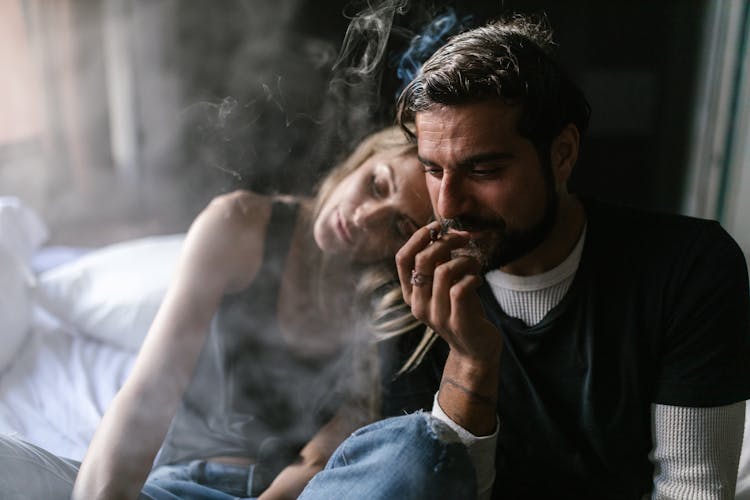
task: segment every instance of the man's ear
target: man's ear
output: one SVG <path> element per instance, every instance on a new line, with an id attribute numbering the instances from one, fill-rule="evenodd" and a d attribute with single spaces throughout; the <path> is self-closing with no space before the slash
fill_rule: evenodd
<path id="1" fill-rule="evenodd" d="M 577 161 L 579 149 L 580 134 L 577 128 L 573 123 L 568 123 L 553 141 L 550 150 L 550 160 L 556 183 L 559 186 L 565 184 L 570 176 L 573 168 Z"/>

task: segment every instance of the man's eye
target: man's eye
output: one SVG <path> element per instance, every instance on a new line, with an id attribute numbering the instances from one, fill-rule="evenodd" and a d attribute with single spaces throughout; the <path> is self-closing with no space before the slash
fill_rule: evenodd
<path id="1" fill-rule="evenodd" d="M 472 168 L 470 172 L 472 176 L 479 177 L 488 177 L 496 175 L 500 173 L 503 167 L 499 166 L 494 166 L 492 167 L 482 167 Z"/>
<path id="2" fill-rule="evenodd" d="M 438 177 L 442 176 L 443 170 L 440 168 L 428 166 L 424 166 L 424 172 L 434 177 Z"/>

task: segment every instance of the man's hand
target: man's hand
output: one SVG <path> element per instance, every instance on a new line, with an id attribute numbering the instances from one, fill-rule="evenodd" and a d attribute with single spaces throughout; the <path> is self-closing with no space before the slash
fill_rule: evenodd
<path id="1" fill-rule="evenodd" d="M 476 289 L 482 282 L 480 264 L 475 258 L 455 252 L 469 243 L 469 235 L 455 230 L 436 238 L 440 225 L 434 222 L 416 232 L 396 255 L 397 268 L 405 301 L 410 305 L 414 316 L 435 330 L 450 346 L 450 352 L 443 375 L 439 397 L 440 406 L 451 419 L 475 434 L 491 433 L 495 425 L 495 408 L 493 403 L 497 396 L 499 361 L 502 345 L 502 337 L 499 331 L 484 315 Z"/>
<path id="2" fill-rule="evenodd" d="M 496 363 L 502 346 L 501 332 L 485 318 L 476 290 L 482 282 L 481 267 L 477 259 L 464 255 L 451 257 L 451 253 L 469 244 L 468 233 L 453 230 L 436 239 L 434 235 L 440 223 L 434 222 L 416 231 L 396 255 L 397 268 L 404 298 L 410 306 L 415 317 L 435 330 L 464 361 L 471 363 Z"/>

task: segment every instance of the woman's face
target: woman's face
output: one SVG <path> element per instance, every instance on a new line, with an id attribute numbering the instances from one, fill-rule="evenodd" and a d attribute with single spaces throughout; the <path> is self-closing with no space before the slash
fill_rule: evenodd
<path id="1" fill-rule="evenodd" d="M 333 190 L 323 205 L 314 224 L 314 239 L 323 252 L 341 256 L 355 262 L 368 263 L 392 257 L 416 229 L 427 223 L 432 216 L 432 212 L 422 167 L 414 153 L 402 154 L 392 151 L 381 151 L 371 156 L 359 167 L 342 180 Z"/>

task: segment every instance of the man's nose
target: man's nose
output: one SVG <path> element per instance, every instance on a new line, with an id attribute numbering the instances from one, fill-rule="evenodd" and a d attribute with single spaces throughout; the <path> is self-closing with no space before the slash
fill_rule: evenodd
<path id="1" fill-rule="evenodd" d="M 447 174 L 442 177 L 439 188 L 437 202 L 435 207 L 437 214 L 442 218 L 452 218 L 459 217 L 467 211 L 470 200 L 461 177 Z"/>

